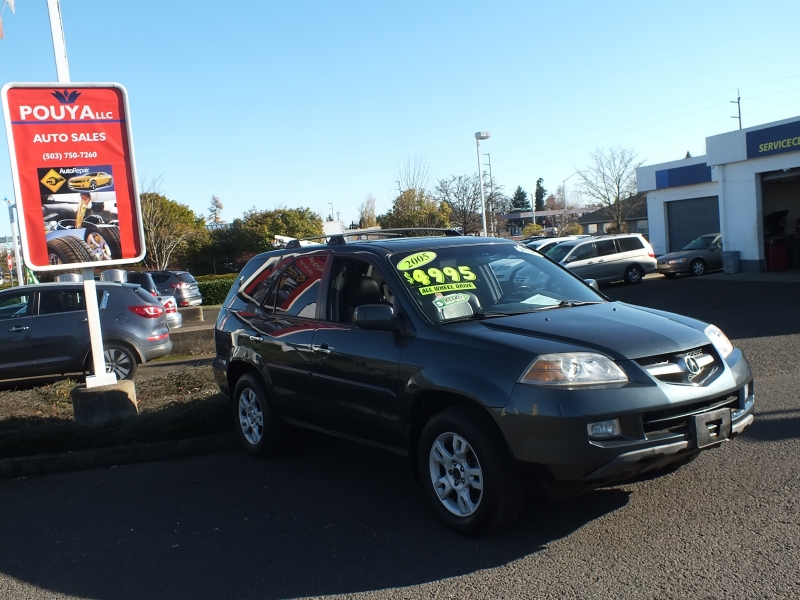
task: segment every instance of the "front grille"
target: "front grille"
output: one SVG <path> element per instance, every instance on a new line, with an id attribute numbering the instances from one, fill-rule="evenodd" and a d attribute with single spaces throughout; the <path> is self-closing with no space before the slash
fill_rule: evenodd
<path id="1" fill-rule="evenodd" d="M 643 429 L 646 436 L 661 433 L 689 433 L 689 420 L 692 416 L 723 408 L 729 408 L 735 411 L 739 406 L 739 397 L 737 393 L 726 396 L 679 406 L 675 406 L 645 413 L 642 416 Z"/>
<path id="2" fill-rule="evenodd" d="M 698 386 L 707 384 L 721 371 L 722 366 L 711 344 L 680 352 L 658 355 L 637 359 L 637 363 L 642 367 L 653 377 L 661 381 L 674 384 Z"/>

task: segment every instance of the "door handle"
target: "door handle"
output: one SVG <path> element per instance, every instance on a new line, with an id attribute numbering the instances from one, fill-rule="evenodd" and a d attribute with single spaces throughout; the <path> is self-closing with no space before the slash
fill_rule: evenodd
<path id="1" fill-rule="evenodd" d="M 311 347 L 313 352 L 321 353 L 327 356 L 334 350 L 331 348 L 325 343 L 324 343 L 320 345 L 312 345 Z"/>
<path id="2" fill-rule="evenodd" d="M 250 341 L 251 341 L 257 344 L 261 344 L 264 340 L 263 336 L 259 336 L 249 335 L 248 337 Z"/>
<path id="3" fill-rule="evenodd" d="M 30 328 L 27 326 L 16 326 L 9 329 L 10 332 L 17 332 L 27 330 Z"/>
<path id="4" fill-rule="evenodd" d="M 83 321 L 80 322 L 84 323 L 88 323 L 88 317 L 81 320 Z"/>
<path id="5" fill-rule="evenodd" d="M 600 259 L 599 261 L 598 259 L 598 263 L 603 263 L 604 261 L 604 259 Z"/>

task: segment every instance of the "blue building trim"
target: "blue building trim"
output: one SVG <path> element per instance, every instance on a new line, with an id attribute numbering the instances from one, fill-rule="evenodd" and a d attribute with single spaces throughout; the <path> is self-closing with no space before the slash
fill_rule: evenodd
<path id="1" fill-rule="evenodd" d="M 661 189 L 706 183 L 712 181 L 711 172 L 711 167 L 706 164 L 701 163 L 699 164 L 656 171 L 656 189 Z"/>

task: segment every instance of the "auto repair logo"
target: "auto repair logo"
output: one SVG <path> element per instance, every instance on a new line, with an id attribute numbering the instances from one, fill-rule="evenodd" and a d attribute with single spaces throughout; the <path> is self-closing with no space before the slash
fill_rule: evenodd
<path id="1" fill-rule="evenodd" d="M 58 105 L 39 105 L 33 106 L 19 105 L 20 120 L 25 121 L 32 117 L 37 120 L 42 121 L 85 120 L 110 120 L 115 118 L 112 111 L 107 112 L 93 111 L 89 105 L 79 105 L 75 104 L 81 94 L 78 90 L 69 91 L 65 89 L 62 91 L 55 91 L 50 94 L 58 101 Z"/>

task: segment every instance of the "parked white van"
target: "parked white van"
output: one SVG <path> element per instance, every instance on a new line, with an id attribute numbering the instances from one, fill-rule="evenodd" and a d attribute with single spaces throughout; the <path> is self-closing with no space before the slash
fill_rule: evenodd
<path id="1" fill-rule="evenodd" d="M 648 241 L 643 238 L 641 234 L 614 234 L 580 239 L 559 244 L 546 253 L 548 257 L 564 266 L 583 279 L 593 279 L 599 282 L 609 282 L 622 280 L 630 284 L 640 283 L 645 274 L 656 271 L 656 260 L 653 250 Z"/>

